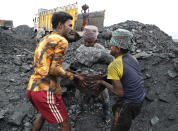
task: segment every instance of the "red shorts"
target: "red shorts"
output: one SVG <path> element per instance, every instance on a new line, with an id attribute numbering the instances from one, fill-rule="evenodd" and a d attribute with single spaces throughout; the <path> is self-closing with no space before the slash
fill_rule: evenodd
<path id="1" fill-rule="evenodd" d="M 64 121 L 69 118 L 68 117 L 67 112 L 61 95 L 57 95 L 49 91 L 44 91 L 32 92 L 27 90 L 27 93 L 28 97 L 33 105 L 50 124 L 55 124 L 60 123 Z"/>

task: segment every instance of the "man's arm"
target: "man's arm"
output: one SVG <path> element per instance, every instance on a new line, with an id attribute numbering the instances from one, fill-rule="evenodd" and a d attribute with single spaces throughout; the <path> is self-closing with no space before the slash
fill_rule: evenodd
<path id="1" fill-rule="evenodd" d="M 58 66 L 55 65 L 57 64 L 52 64 L 50 70 L 50 75 L 55 76 L 60 76 L 67 79 L 73 80 L 74 78 L 74 74 L 73 74 L 70 72 L 65 71 L 62 67 Z"/>
<path id="2" fill-rule="evenodd" d="M 72 80 L 75 78 L 73 77 L 78 77 L 78 75 L 74 75 L 73 73 L 65 71 L 62 67 L 62 63 L 63 63 L 66 51 L 68 47 L 68 44 L 66 40 L 60 40 L 56 45 L 54 50 L 54 54 L 52 59 L 50 69 L 49 71 L 50 75 L 55 76 L 60 76 L 64 78 L 66 78 Z M 52 45 L 52 42 L 51 43 Z"/>
<path id="3" fill-rule="evenodd" d="M 124 90 L 121 82 L 119 81 L 121 80 L 110 80 L 112 81 L 112 85 L 103 80 L 102 80 L 98 83 L 101 85 L 102 85 L 111 90 L 111 92 L 112 92 L 116 95 L 120 97 L 124 97 Z"/>

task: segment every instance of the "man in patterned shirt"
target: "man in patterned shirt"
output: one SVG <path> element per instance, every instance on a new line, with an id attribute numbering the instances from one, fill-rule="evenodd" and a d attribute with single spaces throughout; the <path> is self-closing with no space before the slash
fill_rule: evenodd
<path id="1" fill-rule="evenodd" d="M 84 79 L 79 75 L 73 74 L 70 72 L 65 71 L 62 67 L 62 64 L 68 47 L 68 43 L 65 37 L 67 37 L 72 28 L 72 16 L 67 13 L 63 12 L 57 12 L 53 14 L 52 19 L 53 32 L 49 35 L 44 37 L 40 42 L 35 51 L 34 58 L 34 73 L 31 77 L 28 85 L 27 92 L 28 97 L 32 103 L 35 108 L 40 112 L 40 114 L 34 122 L 33 131 L 39 131 L 42 126 L 45 120 L 52 124 L 59 124 L 61 128 L 61 131 L 71 131 L 70 122 L 69 122 L 65 106 L 62 99 L 62 94 L 60 85 L 57 80 L 57 77 L 61 77 L 66 78 L 72 80 L 76 79 L 80 80 Z"/>
<path id="2" fill-rule="evenodd" d="M 122 29 L 117 29 L 112 33 L 112 37 L 110 41 L 111 46 L 110 47 L 111 52 L 110 52 L 115 58 L 115 60 L 108 66 L 108 70 L 107 79 L 111 80 L 112 85 L 104 81 L 98 81 L 97 83 L 104 86 L 109 89 L 117 96 L 118 96 L 118 100 L 113 107 L 114 120 L 111 129 L 111 131 L 129 131 L 132 121 L 140 112 L 145 95 L 144 88 L 144 82 L 141 71 L 140 70 L 138 61 L 134 57 L 129 54 L 129 51 L 133 51 L 134 47 L 133 43 L 134 45 L 133 37 L 132 33 L 126 30 Z"/>

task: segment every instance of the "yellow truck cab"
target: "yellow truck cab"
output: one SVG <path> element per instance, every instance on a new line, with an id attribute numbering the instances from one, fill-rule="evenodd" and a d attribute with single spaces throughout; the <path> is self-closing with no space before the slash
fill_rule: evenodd
<path id="1" fill-rule="evenodd" d="M 38 9 L 38 12 L 35 16 L 33 20 L 34 24 L 34 31 L 37 32 L 40 28 L 44 28 L 45 26 L 45 31 L 49 32 L 52 31 L 52 23 L 51 19 L 54 12 L 63 11 L 64 11 L 68 13 L 73 16 L 73 22 L 72 20 L 73 26 L 74 28 L 75 22 L 77 19 L 78 12 L 78 8 L 77 3 L 73 3 L 75 4 L 70 4 L 65 6 L 53 8 L 54 9 L 41 9 L 43 8 Z"/>
<path id="2" fill-rule="evenodd" d="M 73 18 L 72 25 L 73 23 L 73 29 L 75 29 L 70 32 L 70 36 L 68 37 L 68 41 L 71 42 L 75 41 L 81 38 L 82 36 L 82 32 L 80 32 L 81 30 L 83 18 L 82 19 L 82 14 L 78 14 L 78 7 L 77 3 L 73 3 L 75 4 L 70 4 L 65 6 L 53 8 L 54 9 L 41 9 L 43 8 L 38 9 L 38 12 L 33 19 L 34 25 L 34 31 L 37 33 L 39 30 L 44 29 L 45 29 L 45 34 L 47 34 L 52 31 L 52 16 L 54 12 L 63 11 L 69 13 Z M 88 25 L 94 25 L 98 27 L 99 29 L 103 28 L 104 23 L 105 11 L 106 10 L 104 10 L 100 11 L 90 12 L 89 21 Z"/>

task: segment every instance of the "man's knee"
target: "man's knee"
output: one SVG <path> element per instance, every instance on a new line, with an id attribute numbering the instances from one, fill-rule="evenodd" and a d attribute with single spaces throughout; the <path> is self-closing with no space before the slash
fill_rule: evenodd
<path id="1" fill-rule="evenodd" d="M 39 114 L 34 122 L 34 124 L 38 123 L 43 123 L 45 121 L 44 117 L 40 114 Z M 37 123 L 35 123 L 35 122 L 36 122 Z"/>
<path id="2" fill-rule="evenodd" d="M 68 119 L 60 123 L 59 124 L 61 128 L 69 128 L 70 126 L 70 121 Z"/>

